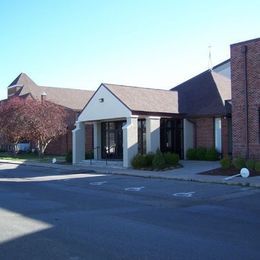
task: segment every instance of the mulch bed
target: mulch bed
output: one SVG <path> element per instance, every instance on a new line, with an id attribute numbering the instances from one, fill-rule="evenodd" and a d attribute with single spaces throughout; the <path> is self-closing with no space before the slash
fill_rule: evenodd
<path id="1" fill-rule="evenodd" d="M 200 174 L 200 175 L 204 175 L 219 176 L 231 176 L 237 174 L 241 173 L 240 172 L 240 171 L 234 168 L 226 169 L 218 168 L 220 169 L 216 169 L 201 173 Z M 250 176 L 248 177 L 260 176 L 260 172 L 252 171 L 250 169 Z"/>

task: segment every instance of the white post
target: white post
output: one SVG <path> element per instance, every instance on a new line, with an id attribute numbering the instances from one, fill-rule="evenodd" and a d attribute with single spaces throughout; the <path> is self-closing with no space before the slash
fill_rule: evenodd
<path id="1" fill-rule="evenodd" d="M 138 152 L 138 118 L 137 116 L 133 116 L 128 118 L 126 124 L 122 127 L 123 131 L 123 166 L 127 168 L 127 167 L 131 167 L 131 162 L 133 158 Z"/>
<path id="2" fill-rule="evenodd" d="M 195 142 L 194 138 L 194 133 L 195 129 L 194 128 L 194 124 L 189 121 L 186 119 L 184 119 L 183 122 L 183 127 L 184 145 L 184 157 L 185 161 L 187 159 L 186 154 L 188 149 L 193 148 L 194 148 L 194 144 Z"/>
<path id="3" fill-rule="evenodd" d="M 222 152 L 222 131 L 221 118 L 215 118 L 215 146 L 216 150 L 220 153 Z"/>
<path id="4" fill-rule="evenodd" d="M 160 117 L 147 117 L 146 120 L 146 151 L 147 153 L 152 152 L 156 152 L 157 149 L 160 149 Z"/>
<path id="5" fill-rule="evenodd" d="M 94 143 L 94 159 L 97 160 L 101 159 L 101 123 L 99 122 L 94 122 L 94 130 L 93 128 L 94 135 L 93 139 Z"/>
<path id="6" fill-rule="evenodd" d="M 76 128 L 72 131 L 73 143 L 73 149 L 72 153 L 73 157 L 73 164 L 79 163 L 80 162 L 85 159 L 85 123 L 83 122 L 78 122 L 77 120 L 76 124 Z"/>

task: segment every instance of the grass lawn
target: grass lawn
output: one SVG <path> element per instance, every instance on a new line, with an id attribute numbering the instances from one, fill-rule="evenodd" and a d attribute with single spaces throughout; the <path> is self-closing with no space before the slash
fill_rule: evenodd
<path id="1" fill-rule="evenodd" d="M 14 155 L 16 154 L 5 153 L 3 152 L 1 153 L 0 154 L 0 159 L 5 160 L 13 160 L 18 161 L 16 160 L 27 161 L 31 161 L 47 163 L 51 163 L 53 158 L 56 158 L 57 162 L 57 163 L 61 163 L 65 162 L 65 156 L 45 155 L 43 158 L 39 158 L 37 154 L 30 153 L 18 154 Z"/>

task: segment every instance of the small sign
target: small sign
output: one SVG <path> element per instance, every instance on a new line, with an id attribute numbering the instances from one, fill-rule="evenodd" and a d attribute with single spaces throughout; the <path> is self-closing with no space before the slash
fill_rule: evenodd
<path id="1" fill-rule="evenodd" d="M 249 170 L 246 168 L 242 168 L 240 172 L 240 173 L 243 178 L 248 178 L 250 174 Z"/>

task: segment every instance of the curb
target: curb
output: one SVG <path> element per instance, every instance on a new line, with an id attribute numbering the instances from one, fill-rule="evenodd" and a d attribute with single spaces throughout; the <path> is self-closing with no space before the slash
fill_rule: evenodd
<path id="1" fill-rule="evenodd" d="M 65 170 L 72 170 L 70 171 L 77 170 L 82 170 L 86 171 L 86 169 L 85 168 L 75 167 L 71 165 L 60 165 L 58 164 L 42 163 L 29 162 L 23 161 L 16 161 L 4 160 L 0 160 L 0 163 L 12 164 L 24 166 L 42 167 L 43 168 L 51 168 Z M 73 167 L 73 169 L 69 169 L 65 167 Z M 92 171 L 93 173 L 93 170 Z"/>
<path id="2" fill-rule="evenodd" d="M 256 188 L 260 188 L 260 181 L 259 183 L 241 182 L 229 182 L 221 180 L 217 180 L 199 179 L 190 177 L 186 178 L 185 177 L 181 177 L 171 176 L 173 177 L 165 176 L 161 176 L 155 175 L 157 176 L 151 175 L 140 175 L 136 174 L 112 172 L 111 174 L 118 175 L 124 175 L 137 177 L 148 178 L 164 179 L 180 181 L 186 181 L 202 183 L 218 184 L 236 186 L 251 187 Z"/>
<path id="3" fill-rule="evenodd" d="M 62 170 L 75 171 L 87 171 L 90 173 L 111 174 L 116 175 L 123 175 L 142 178 L 149 178 L 164 179 L 182 181 L 189 181 L 203 183 L 219 184 L 239 186 L 256 188 L 260 188 L 260 182 L 258 183 L 242 182 L 237 181 L 233 181 L 229 182 L 221 179 L 218 180 L 214 179 L 211 180 L 207 179 L 196 178 L 190 177 L 171 176 L 159 175 L 150 174 L 146 172 L 145 174 L 138 174 L 133 172 L 131 173 L 121 171 L 120 173 L 117 169 L 117 171 L 113 171 L 112 169 L 101 170 L 103 169 L 89 169 L 85 167 L 83 168 L 75 166 L 69 165 L 61 165 L 45 163 L 39 163 L 19 161 L 0 160 L 0 163 L 15 164 L 15 165 L 28 166 L 29 166 L 58 169 Z M 209 178 L 209 176 L 206 177 Z"/>

